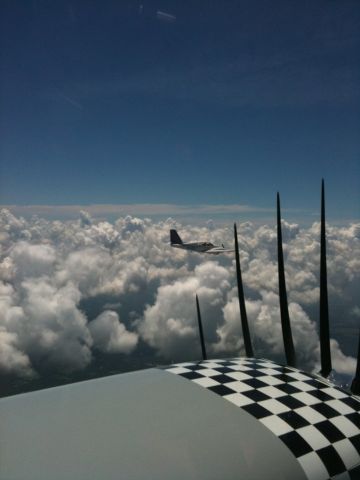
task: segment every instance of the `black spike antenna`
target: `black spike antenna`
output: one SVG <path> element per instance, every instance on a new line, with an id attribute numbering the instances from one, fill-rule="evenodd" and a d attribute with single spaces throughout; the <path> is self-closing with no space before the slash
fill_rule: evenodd
<path id="1" fill-rule="evenodd" d="M 329 322 L 328 297 L 327 280 L 326 246 L 325 206 L 325 196 L 324 181 L 322 178 L 321 201 L 321 222 L 320 245 L 320 344 L 321 366 L 320 374 L 326 378 L 332 370 L 332 368 L 330 345 Z"/>
<path id="2" fill-rule="evenodd" d="M 358 351 L 357 360 L 357 364 L 356 373 L 351 385 L 351 392 L 356 395 L 360 395 L 360 329 L 359 331 Z"/>
<path id="3" fill-rule="evenodd" d="M 289 313 L 286 287 L 284 263 L 282 239 L 281 219 L 280 202 L 280 197 L 278 192 L 277 195 L 277 236 L 278 258 L 278 269 L 279 291 L 280 311 L 282 330 L 285 353 L 287 365 L 296 366 L 296 359 L 291 327 Z"/>
<path id="4" fill-rule="evenodd" d="M 240 262 L 238 243 L 237 230 L 236 223 L 234 223 L 234 229 L 235 251 L 236 266 L 237 278 L 238 294 L 240 311 L 240 315 L 242 327 L 244 342 L 245 349 L 247 357 L 253 357 L 253 351 L 250 334 L 247 317 L 245 301 L 243 287 L 241 271 Z"/>
<path id="5" fill-rule="evenodd" d="M 200 309 L 199 302 L 197 294 L 196 293 L 196 298 L 197 314 L 199 331 L 200 341 L 201 345 L 202 353 L 203 360 L 207 360 L 207 356 L 204 338 L 202 324 Z"/>

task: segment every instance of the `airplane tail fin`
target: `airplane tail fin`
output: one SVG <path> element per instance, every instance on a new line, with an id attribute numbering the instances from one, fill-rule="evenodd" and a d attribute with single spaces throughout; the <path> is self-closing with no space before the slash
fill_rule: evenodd
<path id="1" fill-rule="evenodd" d="M 171 244 L 181 244 L 183 243 L 181 239 L 176 230 L 172 229 L 170 231 L 170 238 Z"/>

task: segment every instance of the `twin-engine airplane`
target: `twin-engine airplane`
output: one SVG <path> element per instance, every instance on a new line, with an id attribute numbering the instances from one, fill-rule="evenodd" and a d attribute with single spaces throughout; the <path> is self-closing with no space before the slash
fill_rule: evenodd
<path id="1" fill-rule="evenodd" d="M 209 242 L 198 242 L 184 243 L 178 234 L 176 230 L 172 229 L 170 231 L 170 238 L 171 246 L 177 248 L 194 251 L 200 253 L 204 253 L 216 255 L 223 253 L 235 252 L 233 249 L 225 249 L 223 245 L 220 247 L 213 244 Z"/>

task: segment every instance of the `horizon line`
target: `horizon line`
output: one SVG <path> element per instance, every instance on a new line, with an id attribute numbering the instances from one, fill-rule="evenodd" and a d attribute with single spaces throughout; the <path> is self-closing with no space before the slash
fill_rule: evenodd
<path id="1" fill-rule="evenodd" d="M 70 220 L 78 218 L 81 211 L 87 212 L 95 219 L 100 219 L 109 216 L 113 217 L 117 215 L 120 217 L 132 216 L 155 217 L 163 216 L 172 217 L 202 217 L 229 218 L 228 216 L 232 214 L 244 215 L 244 221 L 268 221 L 274 217 L 276 209 L 276 205 L 273 207 L 261 207 L 244 204 L 206 204 L 202 203 L 196 204 L 148 203 L 111 203 L 95 204 L 30 204 L 26 205 L 16 204 L 0 204 L 0 210 L 5 209 L 10 211 L 15 215 L 27 217 L 34 215 L 49 217 L 54 219 L 57 217 Z M 319 212 L 314 209 L 284 208 L 283 211 L 294 215 L 294 218 L 288 218 L 287 222 L 314 223 L 315 218 L 319 216 Z M 338 217 L 330 215 L 331 222 L 342 223 L 356 223 L 360 221 L 360 217 Z M 250 219 L 249 214 L 255 215 Z"/>

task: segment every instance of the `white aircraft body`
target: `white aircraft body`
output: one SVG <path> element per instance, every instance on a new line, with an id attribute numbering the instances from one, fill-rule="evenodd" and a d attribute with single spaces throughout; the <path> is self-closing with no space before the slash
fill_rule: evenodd
<path id="1" fill-rule="evenodd" d="M 225 249 L 223 245 L 221 246 L 217 246 L 209 242 L 196 242 L 184 243 L 178 234 L 176 230 L 172 229 L 170 231 L 170 242 L 172 247 L 177 248 L 194 251 L 200 253 L 205 253 L 215 255 L 223 253 L 235 252 L 233 249 Z"/>
<path id="2" fill-rule="evenodd" d="M 0 480 L 163 480 L 355 480 L 360 478 L 360 400 L 324 379 L 268 360 L 239 357 L 230 359 L 216 359 L 189 362 L 102 378 L 0 399 Z"/>

